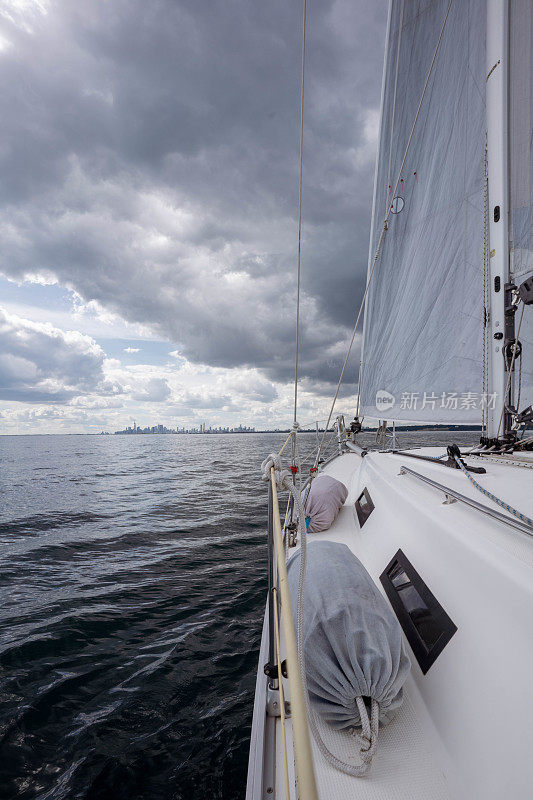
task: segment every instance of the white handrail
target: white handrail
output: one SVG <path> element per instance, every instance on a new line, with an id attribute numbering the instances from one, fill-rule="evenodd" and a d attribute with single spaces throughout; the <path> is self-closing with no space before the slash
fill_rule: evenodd
<path id="1" fill-rule="evenodd" d="M 273 530 L 275 541 L 278 571 L 278 585 L 281 604 L 281 613 L 285 642 L 289 684 L 293 738 L 298 786 L 298 793 L 300 800 L 318 800 L 311 745 L 307 721 L 305 701 L 298 663 L 297 647 L 288 582 L 277 491 L 274 469 L 272 466 L 270 472 L 273 506 Z"/>

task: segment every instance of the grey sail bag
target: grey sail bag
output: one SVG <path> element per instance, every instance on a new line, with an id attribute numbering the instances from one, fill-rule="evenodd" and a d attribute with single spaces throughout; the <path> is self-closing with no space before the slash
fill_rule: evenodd
<path id="1" fill-rule="evenodd" d="M 348 495 L 348 490 L 342 482 L 328 475 L 320 474 L 313 481 L 305 505 L 306 516 L 310 517 L 308 529 L 309 533 L 321 532 L 330 528 L 336 518 Z"/>
<path id="2" fill-rule="evenodd" d="M 368 706 L 373 698 L 379 704 L 379 724 L 388 724 L 402 703 L 402 688 L 410 669 L 410 661 L 403 644 L 401 628 L 392 610 L 364 567 L 346 545 L 328 541 L 309 541 L 307 547 L 303 626 L 305 663 L 310 702 L 315 712 L 325 721 L 337 729 L 361 726 L 361 717 L 356 698 L 362 698 Z M 288 562 L 288 577 L 294 620 L 297 627 L 297 607 L 300 564 L 299 550 Z"/>

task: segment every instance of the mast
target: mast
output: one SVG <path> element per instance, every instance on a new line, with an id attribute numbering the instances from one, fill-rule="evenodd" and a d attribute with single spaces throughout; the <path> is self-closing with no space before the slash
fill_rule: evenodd
<path id="1" fill-rule="evenodd" d="M 509 103 L 508 93 L 509 69 L 509 0 L 487 0 L 487 32 L 486 47 L 487 69 L 486 92 L 487 149 L 489 234 L 489 285 L 490 307 L 488 313 L 488 399 L 495 397 L 495 403 L 488 402 L 487 415 L 487 438 L 492 439 L 510 434 L 511 416 L 505 409 L 502 416 L 502 407 L 511 405 L 512 379 L 507 392 L 508 372 L 504 353 L 506 346 L 514 345 L 514 314 L 506 321 L 506 300 L 510 292 L 506 287 L 509 282 L 509 158 L 508 135 Z"/>

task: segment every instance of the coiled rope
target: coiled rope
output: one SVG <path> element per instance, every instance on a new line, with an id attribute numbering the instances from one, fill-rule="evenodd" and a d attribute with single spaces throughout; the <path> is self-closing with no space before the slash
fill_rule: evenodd
<path id="1" fill-rule="evenodd" d="M 467 470 L 459 457 L 455 455 L 454 457 L 458 466 L 475 488 L 499 506 L 533 528 L 533 521 L 528 517 L 509 504 L 501 500 L 478 483 Z"/>

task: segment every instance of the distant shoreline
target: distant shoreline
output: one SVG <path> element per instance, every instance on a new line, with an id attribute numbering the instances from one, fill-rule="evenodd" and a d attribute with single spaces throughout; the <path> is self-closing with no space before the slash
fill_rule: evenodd
<path id="1" fill-rule="evenodd" d="M 292 429 L 287 427 L 286 429 L 272 429 L 264 430 L 227 432 L 219 431 L 192 432 L 184 433 L 179 432 L 159 433 L 144 433 L 136 434 L 100 432 L 99 433 L 87 432 L 29 433 L 0 433 L 0 437 L 15 436 L 126 436 L 158 436 L 167 435 L 180 436 L 242 435 L 269 434 L 283 434 L 288 435 Z M 396 432 L 417 431 L 462 431 L 481 432 L 481 425 L 433 426 L 413 425 L 409 426 L 396 426 Z M 316 428 L 299 429 L 299 433 L 309 433 L 313 434 L 317 432 Z M 362 431 L 362 433 L 375 433 L 378 427 L 370 427 Z M 325 428 L 318 428 L 319 433 L 323 433 Z"/>
<path id="2" fill-rule="evenodd" d="M 286 429 L 271 429 L 247 431 L 176 431 L 136 433 L 123 431 L 117 431 L 111 434 L 105 432 L 97 434 L 87 434 L 90 435 L 124 435 L 126 436 L 147 435 L 234 435 L 242 434 L 249 435 L 271 433 L 289 434 L 292 429 L 287 427 Z M 406 426 L 396 426 L 397 431 L 481 431 L 481 426 L 467 426 L 460 425 L 452 426 L 448 425 L 444 426 L 437 425 L 433 426 L 415 425 L 408 425 Z M 320 427 L 318 429 L 314 428 L 305 428 L 298 429 L 298 433 L 323 433 L 325 429 Z M 360 433 L 371 432 L 375 432 L 378 427 L 370 427 L 363 429 Z M 330 432 L 335 429 L 329 428 Z"/>

